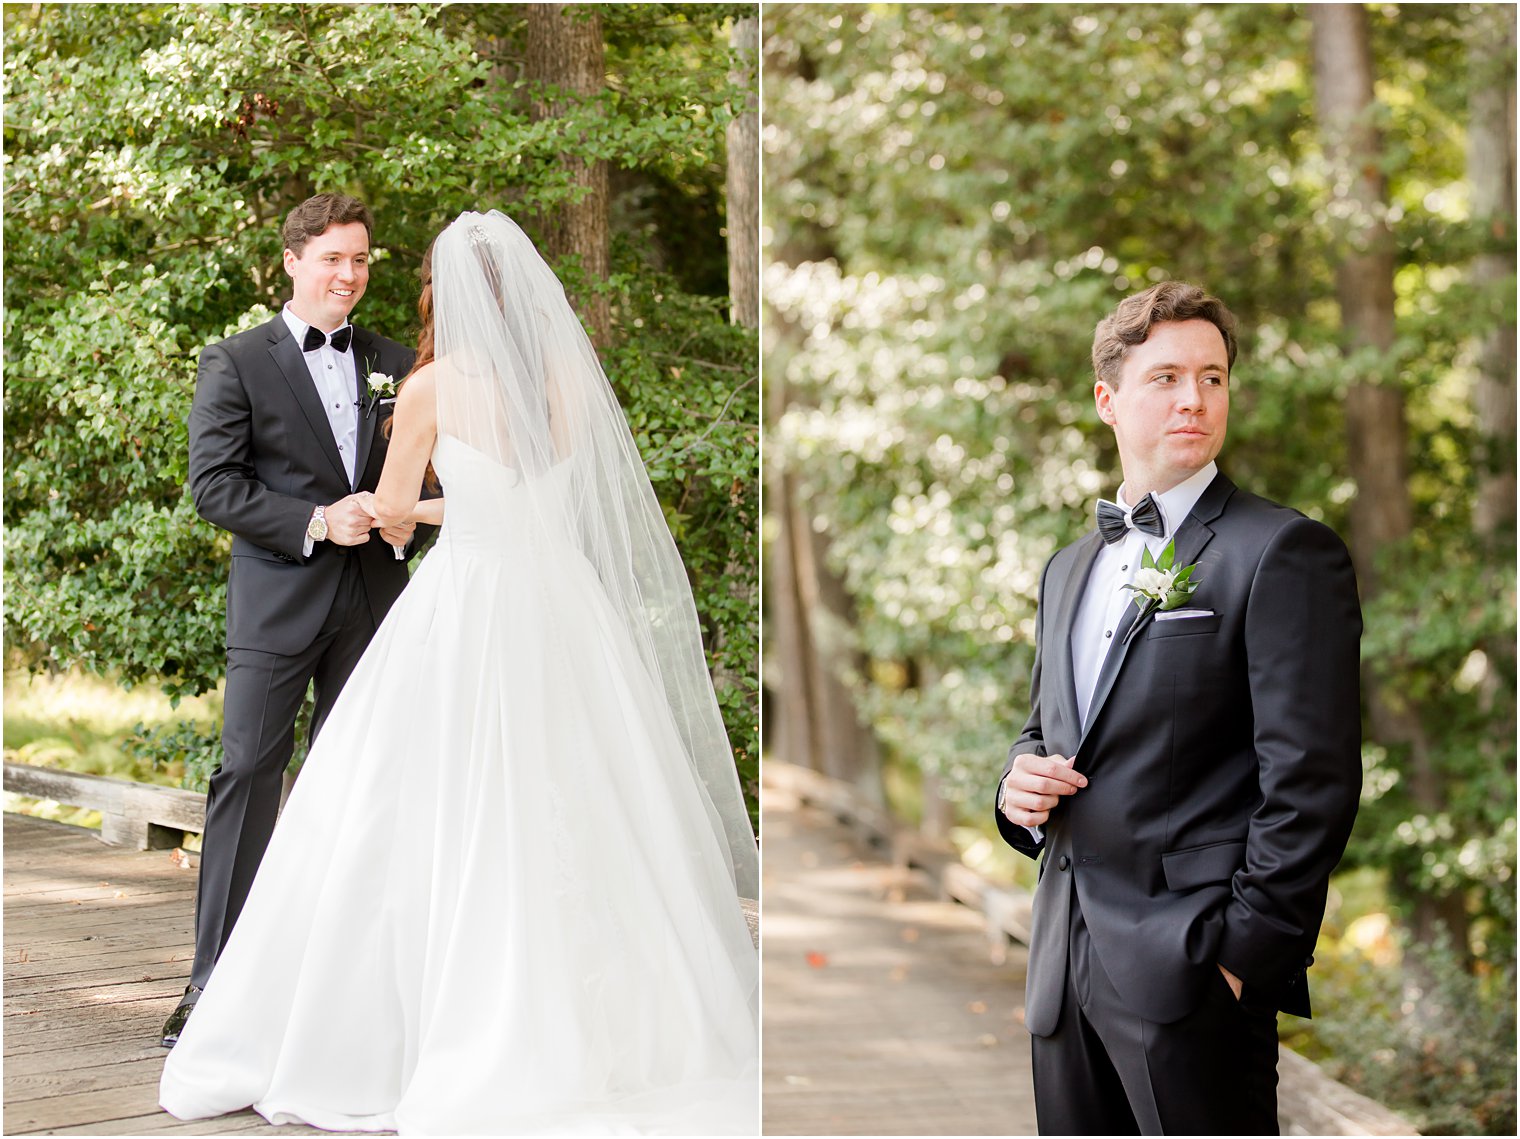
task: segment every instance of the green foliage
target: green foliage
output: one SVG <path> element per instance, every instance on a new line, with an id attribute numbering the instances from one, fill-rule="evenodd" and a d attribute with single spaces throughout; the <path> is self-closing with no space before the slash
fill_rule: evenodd
<path id="1" fill-rule="evenodd" d="M 1318 1055 L 1331 1075 L 1409 1118 L 1420 1134 L 1510 1135 L 1516 1132 L 1516 980 L 1513 966 L 1472 974 L 1462 954 L 1440 941 L 1407 952 L 1400 967 L 1378 967 L 1355 950 L 1332 961 L 1319 960 L 1315 969 L 1316 1019 L 1300 1023 L 1307 1037 L 1303 1050 Z"/>
<path id="2" fill-rule="evenodd" d="M 754 756 L 754 664 L 741 656 L 755 640 L 755 612 L 730 602 L 755 588 L 752 540 L 736 520 L 754 510 L 757 440 L 731 423 L 754 417 L 755 337 L 728 327 L 722 210 L 725 124 L 743 92 L 729 81 L 728 5 L 632 5 L 604 8 L 610 91 L 535 122 L 523 70 L 525 13 L 520 5 L 164 5 L 8 5 L 4 11 L 7 186 L 5 202 L 6 638 L 32 668 L 85 667 L 182 696 L 213 687 L 223 670 L 223 613 L 228 537 L 197 519 L 185 487 L 188 413 L 199 347 L 267 318 L 286 298 L 278 227 L 286 211 L 314 192 L 357 193 L 377 216 L 371 284 L 356 319 L 403 342 L 415 337 L 416 268 L 432 236 L 461 209 L 501 207 L 533 231 L 546 213 L 580 193 L 561 155 L 609 159 L 613 172 L 615 344 L 606 369 L 641 417 L 641 444 L 666 451 L 655 481 L 696 584 L 716 674 L 734 676 L 724 695 L 730 733 L 741 756 Z M 723 399 L 747 377 L 752 383 L 713 426 Z M 694 357 L 684 380 L 655 360 Z"/>
<path id="3" fill-rule="evenodd" d="M 223 757 L 219 728 L 195 721 L 180 721 L 148 727 L 139 722 L 126 740 L 123 749 L 124 753 L 139 765 L 178 779 L 181 788 L 206 793 L 210 776 L 219 768 Z"/>
<path id="4" fill-rule="evenodd" d="M 617 318 L 640 333 L 605 352 L 604 363 L 622 401 L 634 437 L 684 559 L 702 625 L 718 698 L 754 816 L 758 808 L 758 630 L 755 620 L 758 598 L 758 385 L 754 365 L 757 349 L 754 333 L 726 322 L 727 298 L 703 298 L 681 293 L 671 280 L 647 270 L 636 277 L 615 276 L 612 285 L 623 297 Z"/>
<path id="5" fill-rule="evenodd" d="M 1363 659 L 1423 724 L 1444 812 L 1423 818 L 1407 796 L 1412 757 L 1371 740 L 1367 802 L 1352 842 L 1353 863 L 1393 865 L 1402 905 L 1422 891 L 1460 891 L 1474 920 L 1472 949 L 1499 968 L 1514 959 L 1515 645 L 1513 533 L 1475 537 L 1474 343 L 1514 316 L 1514 277 L 1480 289 L 1468 277 L 1476 252 L 1513 249 L 1513 231 L 1469 218 L 1464 180 L 1467 97 L 1482 78 L 1465 67 L 1475 7 L 1372 7 L 1397 274 L 1398 341 L 1388 354 L 1345 353 L 1334 275 L 1344 225 L 1314 120 L 1308 22 L 1301 9 L 1280 5 L 766 6 L 767 376 L 785 379 L 791 402 L 767 441 L 767 460 L 786 465 L 855 605 L 854 645 L 869 663 L 847 681 L 891 756 L 935 773 L 983 827 L 991 788 L 1027 710 L 1038 575 L 1052 551 L 1089 529 L 1091 502 L 1120 481 L 1113 438 L 1094 413 L 1089 353 L 1094 323 L 1124 296 L 1162 278 L 1194 279 L 1224 297 L 1243 325 L 1223 467 L 1236 482 L 1349 532 L 1350 481 L 1343 399 L 1350 384 L 1370 377 L 1403 390 L 1408 409 L 1416 537 L 1387 555 L 1384 592 L 1367 607 Z"/>
<path id="6" fill-rule="evenodd" d="M 61 676 L 29 676 L 23 671 L 6 671 L 4 690 L 4 757 L 6 761 L 166 785 L 180 784 L 180 772 L 133 747 L 134 737 L 171 730 L 166 726 L 176 717 L 168 698 L 153 688 L 142 687 L 126 692 L 109 681 L 75 672 Z M 100 828 L 99 811 L 6 794 L 5 809 L 79 826 Z M 194 731 L 213 732 L 218 709 L 217 697 L 211 695 L 180 702 L 178 717 L 198 716 Z"/>

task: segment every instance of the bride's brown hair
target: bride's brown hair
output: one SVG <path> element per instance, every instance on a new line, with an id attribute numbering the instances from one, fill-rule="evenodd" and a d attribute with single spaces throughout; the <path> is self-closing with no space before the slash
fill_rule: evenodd
<path id="1" fill-rule="evenodd" d="M 421 323 L 417 350 L 412 368 L 402 380 L 402 384 L 424 366 L 435 359 L 434 330 L 432 255 L 436 237 L 423 255 L 420 270 L 421 287 L 418 303 L 418 311 Z M 430 461 L 425 472 L 425 484 L 428 489 L 436 491 L 440 489 L 440 484 Z M 394 419 L 388 419 L 383 426 L 385 437 L 389 440 Z"/>
<path id="2" fill-rule="evenodd" d="M 418 311 L 421 323 L 417 352 L 412 370 L 408 376 L 435 359 L 432 256 L 436 240 L 436 236 L 423 255 L 420 270 L 421 289 L 418 302 Z"/>

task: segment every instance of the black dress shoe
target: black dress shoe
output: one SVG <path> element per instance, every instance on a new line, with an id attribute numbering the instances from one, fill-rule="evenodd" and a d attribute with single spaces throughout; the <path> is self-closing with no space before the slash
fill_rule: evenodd
<path id="1" fill-rule="evenodd" d="M 165 1023 L 160 1043 L 163 1048 L 174 1048 L 189 1018 L 191 1012 L 202 992 L 200 988 L 190 985 L 186 989 L 178 1005 Z"/>

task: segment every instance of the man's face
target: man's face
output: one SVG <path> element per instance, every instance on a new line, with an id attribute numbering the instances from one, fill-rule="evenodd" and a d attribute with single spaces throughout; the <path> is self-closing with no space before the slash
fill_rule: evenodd
<path id="1" fill-rule="evenodd" d="M 368 230 L 361 221 L 330 226 L 321 234 L 309 240 L 299 256 L 287 248 L 284 252 L 284 265 L 294 284 L 292 306 L 297 316 L 324 332 L 329 332 L 341 326 L 364 293 L 368 278 L 369 244 Z"/>
<path id="2" fill-rule="evenodd" d="M 1217 327 L 1205 319 L 1155 324 L 1145 342 L 1130 349 L 1122 365 L 1116 387 L 1099 380 L 1095 385 L 1094 395 L 1100 418 L 1114 429 L 1123 467 L 1127 494 L 1132 503 L 1148 491 L 1162 492 L 1182 482 L 1217 457 L 1225 438 L 1229 410 L 1228 357 L 1224 339 Z"/>

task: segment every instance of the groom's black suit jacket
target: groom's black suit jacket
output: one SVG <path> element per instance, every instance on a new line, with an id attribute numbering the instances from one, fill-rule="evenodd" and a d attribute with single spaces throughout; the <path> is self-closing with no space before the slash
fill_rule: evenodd
<path id="1" fill-rule="evenodd" d="M 332 504 L 354 491 L 376 488 L 388 444 L 381 426 L 391 407 L 362 414 L 369 401 L 363 389 L 368 372 L 380 371 L 400 380 L 412 367 L 413 349 L 355 326 L 352 343 L 357 375 L 355 398 L 360 404 L 355 487 L 351 487 L 321 399 L 302 355 L 283 318 L 278 314 L 268 323 L 203 348 L 190 418 L 190 484 L 199 515 L 234 535 L 227 599 L 227 647 L 289 655 L 312 644 L 332 606 L 346 560 L 357 558 L 371 612 L 377 627 L 408 581 L 407 566 L 374 531 L 366 544 L 346 548 L 330 541 L 315 542 L 310 558 L 302 556 L 306 530 L 314 506 Z M 433 528 L 420 526 L 408 549 L 416 550 Z"/>
<path id="2" fill-rule="evenodd" d="M 1078 716 L 1070 641 L 1076 610 L 1101 543 L 1096 531 L 1054 554 L 1041 578 L 1031 715 L 1009 754 L 1071 755 L 1090 784 L 1058 803 L 1040 840 L 996 812 L 1003 838 L 1032 858 L 1045 851 L 1035 901 L 1026 1005 L 1026 1025 L 1038 1037 L 1054 1032 L 1062 1008 L 1073 892 L 1101 964 L 1129 1009 L 1158 1024 L 1176 1021 L 1196 1008 L 1221 963 L 1244 981 L 1248 997 L 1303 1016 L 1309 1013 L 1305 973 L 1323 915 L 1329 876 L 1343 853 L 1357 808 L 1361 780 L 1358 664 L 1361 618 L 1354 574 L 1345 546 L 1328 527 L 1237 488 L 1219 473 L 1176 533 L 1176 566 L 1198 562 L 1189 609 L 1213 610 L 1213 616 L 1143 622 L 1125 642 L 1138 610 L 1129 605 L 1100 671 L 1085 732 Z"/>

